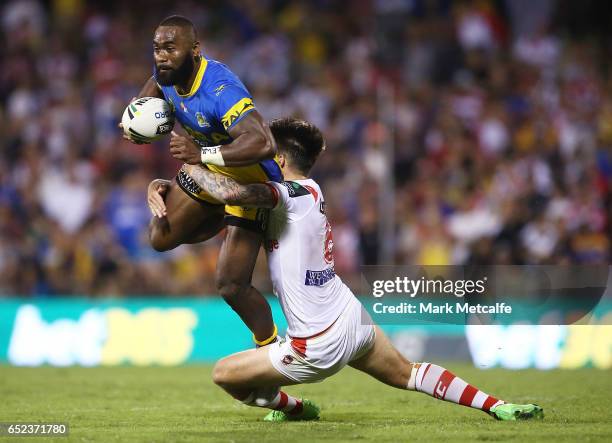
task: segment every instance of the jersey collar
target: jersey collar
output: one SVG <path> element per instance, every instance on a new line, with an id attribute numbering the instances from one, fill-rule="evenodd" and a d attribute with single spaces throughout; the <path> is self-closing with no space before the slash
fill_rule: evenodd
<path id="1" fill-rule="evenodd" d="M 200 87 L 203 77 L 207 67 L 208 61 L 204 56 L 200 56 L 201 62 L 197 73 L 191 88 L 187 94 L 181 94 L 176 90 L 176 86 L 174 86 L 175 92 L 181 97 L 189 97 L 193 95 L 197 92 Z"/>

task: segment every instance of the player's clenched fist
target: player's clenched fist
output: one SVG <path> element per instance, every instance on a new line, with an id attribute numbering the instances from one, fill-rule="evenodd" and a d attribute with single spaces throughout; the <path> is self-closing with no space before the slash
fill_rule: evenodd
<path id="1" fill-rule="evenodd" d="M 176 159 L 192 165 L 199 164 L 201 163 L 201 150 L 195 143 L 188 138 L 180 135 L 173 131 L 171 132 L 170 147 L 170 154 Z"/>

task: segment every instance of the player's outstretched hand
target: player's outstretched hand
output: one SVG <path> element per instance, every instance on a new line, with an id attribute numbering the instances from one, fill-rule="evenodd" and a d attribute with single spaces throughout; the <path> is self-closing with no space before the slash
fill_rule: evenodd
<path id="1" fill-rule="evenodd" d="M 201 163 L 201 150 L 193 141 L 186 137 L 178 134 L 174 131 L 171 132 L 170 147 L 170 154 L 176 159 L 188 164 L 196 165 Z"/>
<path id="2" fill-rule="evenodd" d="M 164 200 L 165 196 L 169 189 L 171 184 L 170 180 L 156 179 L 149 183 L 147 191 L 147 202 L 152 215 L 161 218 L 165 217 L 167 215 L 167 211 Z"/>

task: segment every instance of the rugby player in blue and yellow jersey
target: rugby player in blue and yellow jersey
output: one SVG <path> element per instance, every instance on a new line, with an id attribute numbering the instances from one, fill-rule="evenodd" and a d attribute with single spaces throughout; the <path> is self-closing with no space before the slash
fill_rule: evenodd
<path id="1" fill-rule="evenodd" d="M 228 176 L 242 183 L 282 181 L 282 174 L 275 159 L 276 145 L 272 134 L 255 107 L 251 96 L 238 77 L 223 64 L 203 56 L 192 21 L 182 16 L 171 16 L 162 21 L 155 31 L 153 42 L 155 72 L 141 90 L 139 97 L 151 96 L 165 99 L 173 106 L 176 118 L 189 136 L 182 136 L 173 131 L 170 142 L 170 152 L 173 157 L 188 164 L 204 164 L 211 170 Z M 265 299 L 251 284 L 251 277 L 260 246 L 267 217 L 266 210 L 225 205 L 203 191 L 182 167 L 173 181 L 154 180 L 149 187 L 149 194 L 156 191 L 164 196 L 166 208 L 163 212 L 157 212 L 152 208 L 154 215 L 150 224 L 150 240 L 153 247 L 160 251 L 172 249 L 181 244 L 200 242 L 212 237 L 226 225 L 227 233 L 220 252 L 216 276 L 216 285 L 219 292 L 252 331 L 257 344 L 264 345 L 275 339 L 276 332 L 269 305 Z"/>

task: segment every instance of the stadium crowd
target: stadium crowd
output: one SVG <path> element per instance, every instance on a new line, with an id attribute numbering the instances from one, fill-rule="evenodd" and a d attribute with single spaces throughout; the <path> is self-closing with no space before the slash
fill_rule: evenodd
<path id="1" fill-rule="evenodd" d="M 177 295 L 214 293 L 213 276 L 220 238 L 199 245 L 183 246 L 166 253 L 155 253 L 148 244 L 147 227 L 150 216 L 145 199 L 147 182 L 156 177 L 171 178 L 180 166 L 168 155 L 167 140 L 137 147 L 122 139 L 117 124 L 125 106 L 152 73 L 151 36 L 159 20 L 172 13 L 185 14 L 197 24 L 206 56 L 226 62 L 247 84 L 263 117 L 300 116 L 317 124 L 326 135 L 328 147 L 314 173 L 325 192 L 334 233 L 336 271 L 348 281 L 359 282 L 359 265 L 380 263 L 379 223 L 390 216 L 395 222 L 395 264 L 508 264 L 607 263 L 610 259 L 612 151 L 612 77 L 608 68 L 610 37 L 582 26 L 580 3 L 551 0 L 463 1 L 426 0 L 284 1 L 176 1 L 170 9 L 165 1 L 110 2 L 11 0 L 0 7 L 0 116 L 4 126 L 0 139 L 0 294 L 50 296 L 61 294 L 119 296 L 145 294 Z M 393 215 L 380 209 L 381 190 L 392 175 L 395 189 Z M 269 291 L 264 265 L 256 268 L 255 285 Z M 395 156 L 387 156 L 384 147 L 392 145 Z M 391 118 L 381 115 L 391 108 Z"/>

